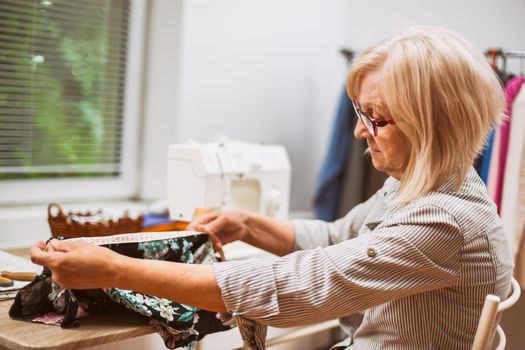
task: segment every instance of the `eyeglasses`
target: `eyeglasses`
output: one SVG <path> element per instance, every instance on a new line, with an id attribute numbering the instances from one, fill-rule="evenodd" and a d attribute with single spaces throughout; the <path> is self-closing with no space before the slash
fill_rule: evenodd
<path id="1" fill-rule="evenodd" d="M 352 100 L 352 104 L 356 113 L 371 135 L 375 137 L 377 136 L 377 132 L 378 128 L 383 127 L 390 124 L 396 124 L 392 118 L 386 119 L 382 119 L 378 120 L 373 118 L 362 112 L 360 105 L 357 101 Z"/>

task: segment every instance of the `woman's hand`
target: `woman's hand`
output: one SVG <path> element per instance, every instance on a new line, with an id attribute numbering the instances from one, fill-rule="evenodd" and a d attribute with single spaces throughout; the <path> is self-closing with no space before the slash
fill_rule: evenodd
<path id="1" fill-rule="evenodd" d="M 188 225 L 187 229 L 208 233 L 214 245 L 215 251 L 221 251 L 222 245 L 234 241 L 239 240 L 280 256 L 293 252 L 295 235 L 293 226 L 291 222 L 284 220 L 280 220 L 256 213 L 243 210 L 230 210 L 225 212 L 208 214 L 195 219 Z"/>
<path id="2" fill-rule="evenodd" d="M 53 280 L 63 288 L 76 289 L 101 288 L 115 287 L 118 280 L 120 268 L 122 261 L 125 257 L 114 252 L 109 249 L 91 244 L 81 241 L 61 241 L 53 239 L 47 245 L 41 241 L 33 245 L 30 249 L 31 260 L 37 264 L 46 266 L 51 270 Z"/>
<path id="3" fill-rule="evenodd" d="M 218 251 L 222 248 L 222 245 L 238 240 L 244 240 L 248 236 L 249 231 L 245 221 L 248 214 L 241 210 L 232 210 L 224 212 L 208 214 L 195 219 L 188 225 L 187 230 L 193 230 L 210 234 L 215 249 Z"/>

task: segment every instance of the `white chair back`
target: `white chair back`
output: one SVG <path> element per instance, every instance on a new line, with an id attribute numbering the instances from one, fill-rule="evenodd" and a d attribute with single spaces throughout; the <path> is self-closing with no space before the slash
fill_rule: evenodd
<path id="1" fill-rule="evenodd" d="M 512 277 L 511 288 L 511 293 L 505 301 L 501 302 L 499 297 L 494 295 L 487 295 L 484 304 L 472 348 L 472 350 L 487 350 L 492 343 L 492 337 L 495 328 L 497 336 L 498 342 L 495 348 L 497 350 L 504 350 L 506 343 L 506 338 L 502 328 L 498 325 L 496 325 L 496 320 L 501 313 L 509 308 L 516 303 L 520 296 L 521 292 L 520 284 Z"/>

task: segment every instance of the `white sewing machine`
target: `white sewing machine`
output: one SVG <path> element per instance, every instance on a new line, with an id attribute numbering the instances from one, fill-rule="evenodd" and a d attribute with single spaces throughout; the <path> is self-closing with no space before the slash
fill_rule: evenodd
<path id="1" fill-rule="evenodd" d="M 213 208 L 221 210 L 233 208 L 241 208 L 278 218 L 286 218 L 288 214 L 291 170 L 291 166 L 284 146 L 251 144 L 247 143 L 230 141 L 226 142 L 203 144 L 192 144 L 170 145 L 168 155 L 167 178 L 167 194 L 170 217 L 175 220 L 186 221 L 191 221 L 196 208 Z"/>

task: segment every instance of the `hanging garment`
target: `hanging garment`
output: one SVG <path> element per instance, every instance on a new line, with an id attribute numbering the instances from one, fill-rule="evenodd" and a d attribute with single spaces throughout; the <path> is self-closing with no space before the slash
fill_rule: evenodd
<path id="1" fill-rule="evenodd" d="M 494 131 L 494 140 L 492 144 L 492 148 L 490 158 L 490 163 L 488 173 L 487 181 L 486 185 L 489 196 L 494 202 L 496 197 L 497 177 L 499 176 L 498 169 L 499 159 L 500 155 L 500 151 L 501 139 L 499 127 L 496 127 Z"/>
<path id="2" fill-rule="evenodd" d="M 366 142 L 352 138 L 349 151 L 347 156 L 345 169 L 342 175 L 342 182 L 340 192 L 340 202 L 338 207 L 337 218 L 343 217 L 350 210 L 356 205 L 363 201 L 363 194 L 364 184 L 366 180 L 366 163 L 363 162 L 364 156 L 367 146 Z"/>
<path id="3" fill-rule="evenodd" d="M 9 312 L 12 318 L 35 322 L 57 325 L 66 328 L 80 325 L 80 319 L 92 314 L 108 313 L 121 307 L 145 317 L 145 323 L 151 323 L 163 339 L 167 348 L 185 347 L 192 350 L 196 345 L 196 341 L 208 334 L 230 329 L 221 322 L 214 313 L 161 298 L 118 288 L 75 290 L 63 289 L 52 281 L 50 271 L 45 267 L 43 273 L 39 275 L 28 285 L 19 291 Z M 135 258 L 171 261 L 192 264 L 210 264 L 218 260 L 208 235 L 195 232 L 184 231 L 180 232 L 172 232 L 128 234 L 100 237 L 88 237 L 80 238 L 88 242 L 106 247 L 118 253 Z"/>
<path id="4" fill-rule="evenodd" d="M 333 128 L 327 153 L 322 165 L 314 198 L 314 210 L 317 218 L 327 221 L 331 221 L 337 218 L 341 195 L 341 188 L 350 146 L 350 142 L 353 137 L 353 126 L 355 125 L 357 117 L 346 92 L 346 88 L 343 88 Z"/>
<path id="5" fill-rule="evenodd" d="M 486 185 L 488 185 L 488 181 L 490 164 L 493 145 L 495 137 L 496 128 L 491 131 L 488 137 L 484 148 L 477 157 L 474 162 L 474 166 L 478 174 Z M 514 75 L 502 71 L 496 68 L 496 73 L 501 81 L 503 86 L 506 86 L 509 81 L 514 77 Z"/>
<path id="6" fill-rule="evenodd" d="M 481 165 L 479 174 L 484 183 L 487 185 L 488 181 L 489 172 L 491 155 L 495 136 L 495 129 L 493 129 L 490 134 L 488 138 L 486 146 L 484 150 L 480 161 Z"/>
<path id="7" fill-rule="evenodd" d="M 507 161 L 510 129 L 512 120 L 512 108 L 513 102 L 520 90 L 522 85 L 525 82 L 525 78 L 521 77 L 515 77 L 508 81 L 505 89 L 506 105 L 505 113 L 507 116 L 499 127 L 499 154 L 498 163 L 494 165 L 497 166 L 497 173 L 495 187 L 494 200 L 498 208 L 498 212 L 501 212 L 501 201 L 503 188 L 503 184 L 505 176 L 505 170 Z"/>
<path id="8" fill-rule="evenodd" d="M 368 199 L 382 187 L 389 174 L 379 171 L 374 167 L 370 156 L 364 153 L 368 146 L 366 141 L 352 138 L 345 171 L 343 175 L 343 179 L 341 188 L 340 201 L 337 218 L 344 217 L 352 208 Z"/>
<path id="9" fill-rule="evenodd" d="M 525 89 L 523 85 L 512 106 L 512 126 L 510 131 L 508 155 L 505 171 L 505 176 L 501 209 L 501 216 L 503 224 L 508 241 L 511 246 L 511 252 L 516 260 L 515 262 L 520 284 L 525 288 L 525 252 L 521 251 L 524 249 L 523 234 L 525 227 L 525 139 L 523 135 L 525 134 Z"/>

